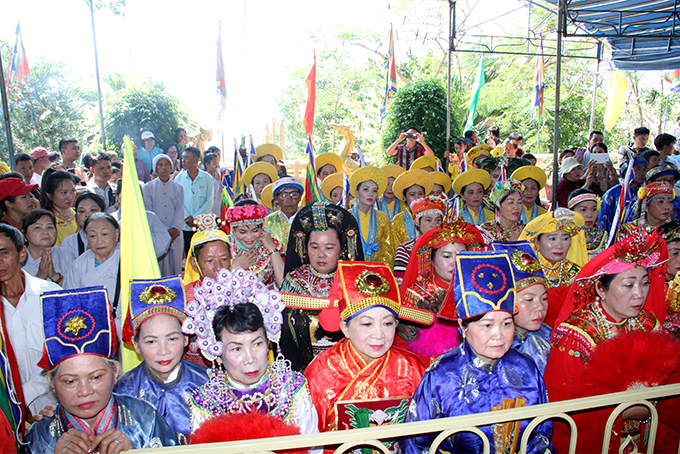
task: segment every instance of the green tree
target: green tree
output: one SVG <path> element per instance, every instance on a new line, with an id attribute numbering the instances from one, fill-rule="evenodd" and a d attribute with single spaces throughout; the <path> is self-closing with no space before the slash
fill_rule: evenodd
<path id="1" fill-rule="evenodd" d="M 65 64 L 38 59 L 31 66 L 31 73 L 29 78 L 9 87 L 8 101 L 15 153 L 24 152 L 28 153 L 33 147 L 42 146 L 56 151 L 58 142 L 62 137 L 71 136 L 81 139 L 88 132 L 87 118 L 96 106 L 96 92 L 84 87 Z M 0 127 L 0 156 L 3 161 L 9 162 L 7 142 L 4 121 Z"/>
<path id="2" fill-rule="evenodd" d="M 418 127 L 425 135 L 425 140 L 441 160 L 446 150 L 446 116 L 447 108 L 446 89 L 440 78 L 425 78 L 415 80 L 412 84 L 402 88 L 393 96 L 382 133 L 382 149 L 387 149 L 406 128 L 410 126 Z M 451 132 L 453 138 L 460 133 L 461 124 L 457 111 L 452 111 Z"/>
<path id="3" fill-rule="evenodd" d="M 180 127 L 191 127 L 194 123 L 190 115 L 176 98 L 168 93 L 162 83 L 147 81 L 142 85 L 118 90 L 108 96 L 105 108 L 105 124 L 107 136 L 113 142 L 112 146 L 119 147 L 122 143 L 124 135 L 128 135 L 138 142 L 141 132 L 149 130 L 154 133 L 158 145 L 163 146 L 173 142 L 176 129 Z"/>

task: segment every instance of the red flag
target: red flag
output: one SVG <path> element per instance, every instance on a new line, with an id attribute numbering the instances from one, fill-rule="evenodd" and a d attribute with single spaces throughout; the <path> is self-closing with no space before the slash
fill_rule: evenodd
<path id="1" fill-rule="evenodd" d="M 309 136 L 312 134 L 313 130 L 315 103 L 315 90 L 316 68 L 316 58 L 314 53 L 314 63 L 306 79 L 306 82 L 308 90 L 308 96 L 303 123 L 305 133 Z"/>

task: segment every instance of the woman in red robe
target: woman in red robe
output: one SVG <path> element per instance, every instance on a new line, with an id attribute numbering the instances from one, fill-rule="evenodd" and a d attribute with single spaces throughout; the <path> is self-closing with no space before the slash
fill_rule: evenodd
<path id="1" fill-rule="evenodd" d="M 650 234 L 640 227 L 600 254 L 583 267 L 570 288 L 557 320 L 551 341 L 551 349 L 544 377 L 550 401 L 557 401 L 661 385 L 680 381 L 678 372 L 680 365 L 680 344 L 661 329 L 665 314 L 664 293 L 665 263 L 667 259 L 666 245 L 657 232 Z M 641 453 L 645 448 L 651 413 L 646 407 L 636 406 L 628 409 L 618 418 L 610 435 L 610 452 L 617 452 L 629 435 Z M 606 420 L 613 409 L 609 407 L 570 415 L 577 424 L 579 437 L 576 452 L 601 452 Z M 673 409 L 678 399 L 658 403 L 660 425 L 657 432 L 655 452 L 667 452 L 667 445 L 671 443 L 673 452 L 677 452 L 678 421 Z M 567 452 L 570 433 L 568 426 L 560 420 L 555 420 L 553 442 L 558 452 Z M 674 359 L 675 363 L 669 365 L 669 359 Z"/>
<path id="2" fill-rule="evenodd" d="M 319 416 L 319 431 L 328 431 L 399 423 L 405 419 L 409 403 L 427 367 L 416 355 L 392 345 L 396 333 L 397 317 L 427 325 L 433 322 L 433 314 L 428 311 L 402 306 L 395 278 L 387 265 L 370 262 L 353 262 L 339 261 L 334 283 L 329 296 L 330 306 L 322 311 L 319 317 L 320 323 L 328 331 L 342 330 L 346 338 L 317 356 L 305 371 L 314 404 Z"/>

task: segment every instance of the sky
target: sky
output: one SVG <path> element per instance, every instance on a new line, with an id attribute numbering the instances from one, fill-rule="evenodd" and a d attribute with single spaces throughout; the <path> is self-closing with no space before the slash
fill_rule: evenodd
<path id="1" fill-rule="evenodd" d="M 292 79 L 292 72 L 301 67 L 311 67 L 316 45 L 309 35 L 309 31 L 320 30 L 329 33 L 339 26 L 367 29 L 387 36 L 391 21 L 398 28 L 403 22 L 403 13 L 396 10 L 396 3 L 380 0 L 346 0 L 340 3 L 321 0 L 293 0 L 286 2 L 270 0 L 195 0 L 190 2 L 173 0 L 127 0 L 125 17 L 119 17 L 104 9 L 95 14 L 100 73 L 116 71 L 126 76 L 131 65 L 140 76 L 164 82 L 168 92 L 180 99 L 193 114 L 200 125 L 216 132 L 213 142 L 219 146 L 223 130 L 226 145 L 243 134 L 253 134 L 256 144 L 264 141 L 265 125 L 279 119 L 274 100 L 291 84 L 305 84 L 302 78 Z M 29 64 L 40 56 L 51 61 L 60 61 L 71 67 L 85 84 L 95 88 L 94 56 L 89 8 L 86 0 L 24 0 L 5 2 L 0 20 L 0 38 L 13 45 L 16 26 L 19 20 Z M 222 25 L 223 56 L 227 81 L 228 114 L 222 122 L 217 122 L 218 102 L 215 86 L 217 36 L 220 20 Z M 492 19 L 524 5 L 522 0 L 469 0 L 475 7 L 467 25 Z M 527 23 L 521 11 L 503 19 L 504 23 Z M 354 47 L 358 59 L 370 57 L 368 51 Z M 397 40 L 396 48 L 397 60 L 401 51 Z M 493 22 L 484 27 L 496 27 Z M 495 11 L 489 18 L 488 11 Z"/>

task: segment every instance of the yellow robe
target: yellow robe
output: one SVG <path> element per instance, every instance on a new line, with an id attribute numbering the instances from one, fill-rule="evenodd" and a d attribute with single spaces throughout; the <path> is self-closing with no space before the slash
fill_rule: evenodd
<path id="1" fill-rule="evenodd" d="M 375 241 L 379 244 L 378 250 L 372 257 L 370 261 L 380 263 L 384 263 L 391 267 L 393 266 L 394 256 L 394 247 L 389 220 L 385 214 L 373 208 L 377 215 L 378 233 Z M 361 210 L 357 210 L 359 214 L 359 219 L 357 219 L 359 225 L 362 238 L 365 241 L 369 240 L 368 236 L 370 219 L 370 213 L 364 214 Z M 368 262 L 369 258 L 364 249 L 364 254 Z"/>
<path id="2" fill-rule="evenodd" d="M 406 222 L 406 215 L 413 219 L 411 214 L 409 210 L 405 210 L 400 213 L 393 218 L 392 223 L 392 236 L 393 244 L 397 245 L 397 246 L 405 242 L 413 239 L 417 237 L 418 233 L 415 227 L 415 221 L 413 221 L 413 230 L 411 234 L 409 233 Z"/>

